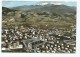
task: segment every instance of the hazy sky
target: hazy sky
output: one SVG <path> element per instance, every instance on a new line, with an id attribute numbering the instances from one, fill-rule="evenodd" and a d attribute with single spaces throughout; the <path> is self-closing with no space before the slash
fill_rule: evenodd
<path id="1" fill-rule="evenodd" d="M 13 7 L 25 5 L 30 5 L 42 3 L 44 2 L 34 1 L 4 1 L 6 2 L 2 2 L 2 6 L 7 7 Z M 76 6 L 76 2 L 56 2 L 52 1 L 55 3 L 61 3 L 65 5 L 72 6 Z M 48 2 L 50 2 L 49 0 Z"/>

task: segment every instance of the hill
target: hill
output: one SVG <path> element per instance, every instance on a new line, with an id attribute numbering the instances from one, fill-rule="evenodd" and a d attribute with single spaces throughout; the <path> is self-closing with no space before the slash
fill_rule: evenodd
<path id="1" fill-rule="evenodd" d="M 4 7 L 2 7 L 2 11 L 3 15 L 2 13 L 3 20 L 2 18 L 3 23 L 2 21 L 3 27 L 8 27 L 6 26 L 12 27 L 24 25 L 22 26 L 32 26 L 40 28 L 45 29 L 53 27 L 61 28 L 70 29 L 70 25 L 71 26 L 76 24 L 76 18 L 74 12 L 74 10 L 73 12 L 71 7 L 70 9 L 67 5 L 66 7 L 61 5 L 56 5 L 53 9 L 53 5 L 49 5 L 47 6 L 43 6 L 43 8 L 37 8 L 25 11 L 18 10 Z M 37 4 L 36 6 L 38 6 Z M 47 24 L 47 28 L 46 26 Z M 64 14 L 65 13 L 67 14 Z"/>
<path id="2" fill-rule="evenodd" d="M 74 7 L 72 7 L 64 5 L 57 5 L 49 4 L 47 5 L 43 5 L 45 6 L 39 5 L 30 5 L 26 6 L 28 5 L 14 7 L 10 9 L 12 9 L 24 11 L 33 11 L 37 12 L 38 10 L 38 12 L 43 11 L 52 12 L 60 14 L 62 14 L 73 13 L 71 14 L 76 13 L 76 8 Z"/>

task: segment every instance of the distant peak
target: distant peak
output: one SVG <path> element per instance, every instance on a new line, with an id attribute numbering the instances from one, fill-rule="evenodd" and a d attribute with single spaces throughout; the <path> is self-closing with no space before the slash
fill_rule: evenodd
<path id="1" fill-rule="evenodd" d="M 34 5 L 39 5 L 44 6 L 49 4 L 56 5 L 63 5 L 63 3 L 59 3 L 53 2 L 43 2 L 41 3 L 36 4 Z"/>

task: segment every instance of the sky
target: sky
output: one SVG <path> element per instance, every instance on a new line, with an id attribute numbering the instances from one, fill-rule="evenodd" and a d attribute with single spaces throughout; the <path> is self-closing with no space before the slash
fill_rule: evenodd
<path id="1" fill-rule="evenodd" d="M 32 5 L 40 3 L 43 3 L 45 1 L 40 2 L 42 1 L 4 1 L 3 3 L 2 1 L 2 6 L 7 7 L 13 7 L 26 5 Z M 76 2 L 56 2 L 52 1 L 55 3 L 61 3 L 68 6 L 76 6 Z M 51 1 L 47 1 L 45 2 L 49 2 Z"/>

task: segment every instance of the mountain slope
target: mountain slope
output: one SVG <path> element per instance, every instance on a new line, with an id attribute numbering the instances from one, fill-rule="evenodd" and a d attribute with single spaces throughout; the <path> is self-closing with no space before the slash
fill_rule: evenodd
<path id="1" fill-rule="evenodd" d="M 62 5 L 54 5 L 50 6 L 37 9 L 33 9 L 29 11 L 47 11 L 52 13 L 52 12 L 60 14 L 63 14 L 72 13 L 72 14 L 76 12 L 77 11 L 73 8 L 68 6 Z"/>
<path id="2" fill-rule="evenodd" d="M 2 14 L 5 15 L 9 12 L 14 12 L 17 11 L 6 7 L 2 7 Z"/>
<path id="3" fill-rule="evenodd" d="M 76 12 L 76 8 L 74 7 L 72 7 L 64 5 L 55 5 L 49 4 L 44 6 L 40 5 L 33 5 L 25 6 L 27 5 L 22 6 L 14 7 L 12 9 L 24 11 L 37 11 L 35 12 L 40 11 L 38 12 L 43 11 L 52 12 L 60 14 L 65 14 L 70 13 L 74 14 Z"/>
<path id="4" fill-rule="evenodd" d="M 36 6 L 32 5 L 28 6 L 30 5 L 25 5 L 23 6 L 19 6 L 11 8 L 11 9 L 22 10 L 20 11 L 25 11 L 38 8 L 42 8 L 42 6 L 40 6 L 34 5 Z"/>

